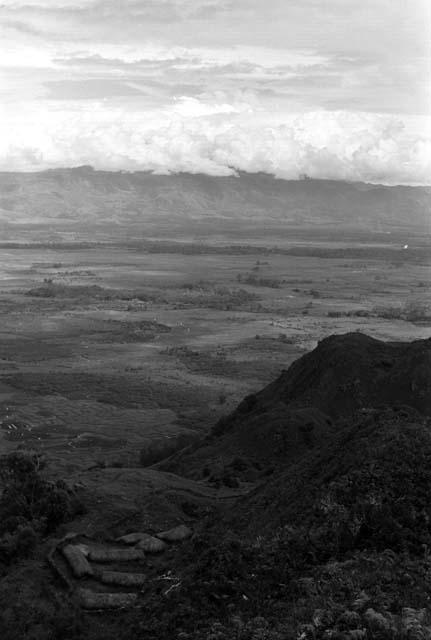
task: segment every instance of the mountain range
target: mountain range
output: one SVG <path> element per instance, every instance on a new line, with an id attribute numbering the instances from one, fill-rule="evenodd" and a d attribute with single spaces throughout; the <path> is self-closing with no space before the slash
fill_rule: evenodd
<path id="1" fill-rule="evenodd" d="M 225 225 L 249 223 L 273 225 L 312 226 L 346 226 L 378 231 L 407 228 L 430 232 L 431 187 L 391 186 L 304 178 L 292 181 L 277 179 L 270 175 L 241 173 L 236 176 L 220 177 L 198 174 L 183 174 L 160 175 L 142 172 L 117 172 L 97 171 L 87 166 L 69 169 L 60 169 L 31 173 L 0 172 L 0 222 L 4 228 L 15 224 L 46 225 L 53 229 L 66 229 L 81 235 L 87 226 L 107 230 L 120 227 L 130 230 L 131 238 L 144 223 L 155 222 L 162 226 L 171 221 L 173 226 L 201 223 L 219 228 L 222 221 Z"/>

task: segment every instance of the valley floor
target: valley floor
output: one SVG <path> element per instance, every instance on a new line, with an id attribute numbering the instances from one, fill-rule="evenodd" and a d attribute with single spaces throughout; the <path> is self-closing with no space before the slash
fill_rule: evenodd
<path id="1" fill-rule="evenodd" d="M 230 412 L 242 397 L 261 388 L 328 334 L 359 330 L 384 340 L 408 340 L 429 336 L 431 327 L 430 294 L 431 257 L 424 252 L 416 253 L 414 244 L 406 251 L 398 240 L 364 239 L 361 233 L 357 241 L 289 239 L 277 245 L 273 238 L 266 248 L 244 239 L 239 246 L 219 239 L 190 248 L 188 243 L 163 241 L 150 247 L 135 244 L 43 247 L 3 245 L 0 255 L 0 451 L 7 452 L 21 444 L 45 452 L 58 472 L 68 475 L 94 467 L 115 467 L 151 464 L 175 449 L 201 437 L 223 415 Z M 285 250 L 295 248 L 297 256 Z"/>

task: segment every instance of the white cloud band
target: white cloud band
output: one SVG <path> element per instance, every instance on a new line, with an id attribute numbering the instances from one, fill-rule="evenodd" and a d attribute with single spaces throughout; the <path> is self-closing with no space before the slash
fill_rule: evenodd
<path id="1" fill-rule="evenodd" d="M 6 118 L 7 126 L 0 133 L 0 169 L 5 170 L 35 170 L 60 166 L 92 165 L 98 168 L 139 170 L 150 170 L 162 173 L 179 171 L 200 172 L 216 175 L 227 175 L 236 169 L 253 172 L 262 171 L 292 179 L 304 174 L 317 178 L 330 178 L 388 183 L 429 184 L 431 175 L 431 144 L 428 136 L 421 132 L 425 119 L 404 121 L 390 116 L 367 113 L 316 111 L 300 115 L 290 114 L 273 116 L 266 112 L 254 112 L 244 104 L 205 104 L 198 100 L 184 99 L 160 113 L 139 113 L 105 108 L 102 103 L 88 103 L 85 110 L 77 105 L 75 111 L 54 110 L 49 114 L 38 112 L 36 105 Z"/>

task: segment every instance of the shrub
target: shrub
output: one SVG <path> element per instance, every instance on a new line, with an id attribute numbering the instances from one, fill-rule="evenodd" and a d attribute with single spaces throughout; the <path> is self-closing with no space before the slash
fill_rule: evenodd
<path id="1" fill-rule="evenodd" d="M 414 301 L 415 302 L 410 302 L 405 305 L 403 311 L 403 315 L 405 319 L 411 322 L 419 322 L 425 320 L 430 319 L 431 315 L 428 305 L 422 302 Z"/>
<path id="2" fill-rule="evenodd" d="M 429 305 L 421 301 L 411 301 L 401 306 L 376 307 L 373 311 L 376 316 L 386 319 L 397 320 L 403 320 L 411 322 L 417 322 L 426 321 L 431 319 L 431 311 Z"/>
<path id="3" fill-rule="evenodd" d="M 52 482 L 44 479 L 41 473 L 45 465 L 45 461 L 39 454 L 21 451 L 17 451 L 0 458 L 0 481 L 2 488 L 0 499 L 0 552 L 4 559 L 9 560 L 17 555 L 25 555 L 36 545 L 37 536 L 51 532 L 62 522 L 70 519 L 79 512 L 82 507 L 72 492 L 63 481 Z"/>

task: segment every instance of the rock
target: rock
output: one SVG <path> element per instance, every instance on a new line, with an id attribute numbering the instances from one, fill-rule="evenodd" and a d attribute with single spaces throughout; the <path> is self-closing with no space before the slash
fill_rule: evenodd
<path id="1" fill-rule="evenodd" d="M 182 541 L 190 537 L 193 533 L 191 529 L 185 525 L 180 525 L 169 530 L 156 534 L 156 537 L 160 539 L 165 541 L 172 542 Z"/>
<path id="2" fill-rule="evenodd" d="M 93 610 L 102 609 L 118 609 L 132 606 L 136 601 L 138 596 L 134 593 L 96 593 L 91 590 L 80 588 L 78 592 L 79 601 L 84 608 Z"/>
<path id="3" fill-rule="evenodd" d="M 143 586 L 147 580 L 146 575 L 138 573 L 121 572 L 109 571 L 105 571 L 100 574 L 100 579 L 102 583 L 106 584 L 122 586 L 139 587 Z"/>
<path id="4" fill-rule="evenodd" d="M 75 547 L 80 550 L 82 554 L 86 557 L 88 557 L 89 553 L 89 549 L 88 545 L 81 543 L 74 545 Z"/>
<path id="5" fill-rule="evenodd" d="M 67 560 L 69 565 L 70 566 L 75 577 L 80 578 L 86 576 L 92 576 L 94 572 L 92 568 L 81 549 L 80 549 L 78 545 L 72 545 L 70 544 L 65 546 L 62 550 L 63 554 Z"/>
<path id="6" fill-rule="evenodd" d="M 148 535 L 148 534 L 140 532 L 134 532 L 122 536 L 116 539 L 115 541 L 129 545 L 134 545 L 139 542 Z"/>
<path id="7" fill-rule="evenodd" d="M 145 558 L 145 552 L 135 548 L 131 549 L 111 548 L 101 547 L 99 548 L 89 548 L 89 553 L 88 555 L 89 559 L 95 562 L 120 562 L 142 560 Z"/>
<path id="8" fill-rule="evenodd" d="M 144 533 L 145 538 L 143 536 L 136 546 L 136 548 L 141 549 L 147 553 L 159 553 L 164 551 L 167 547 L 166 543 L 162 540 L 156 537 Z"/>
<path id="9" fill-rule="evenodd" d="M 120 542 L 125 544 L 132 545 L 136 545 L 137 548 L 149 553 L 157 553 L 162 551 L 166 548 L 166 544 L 161 540 L 149 534 L 141 532 L 135 532 L 122 536 L 115 541 Z"/>

